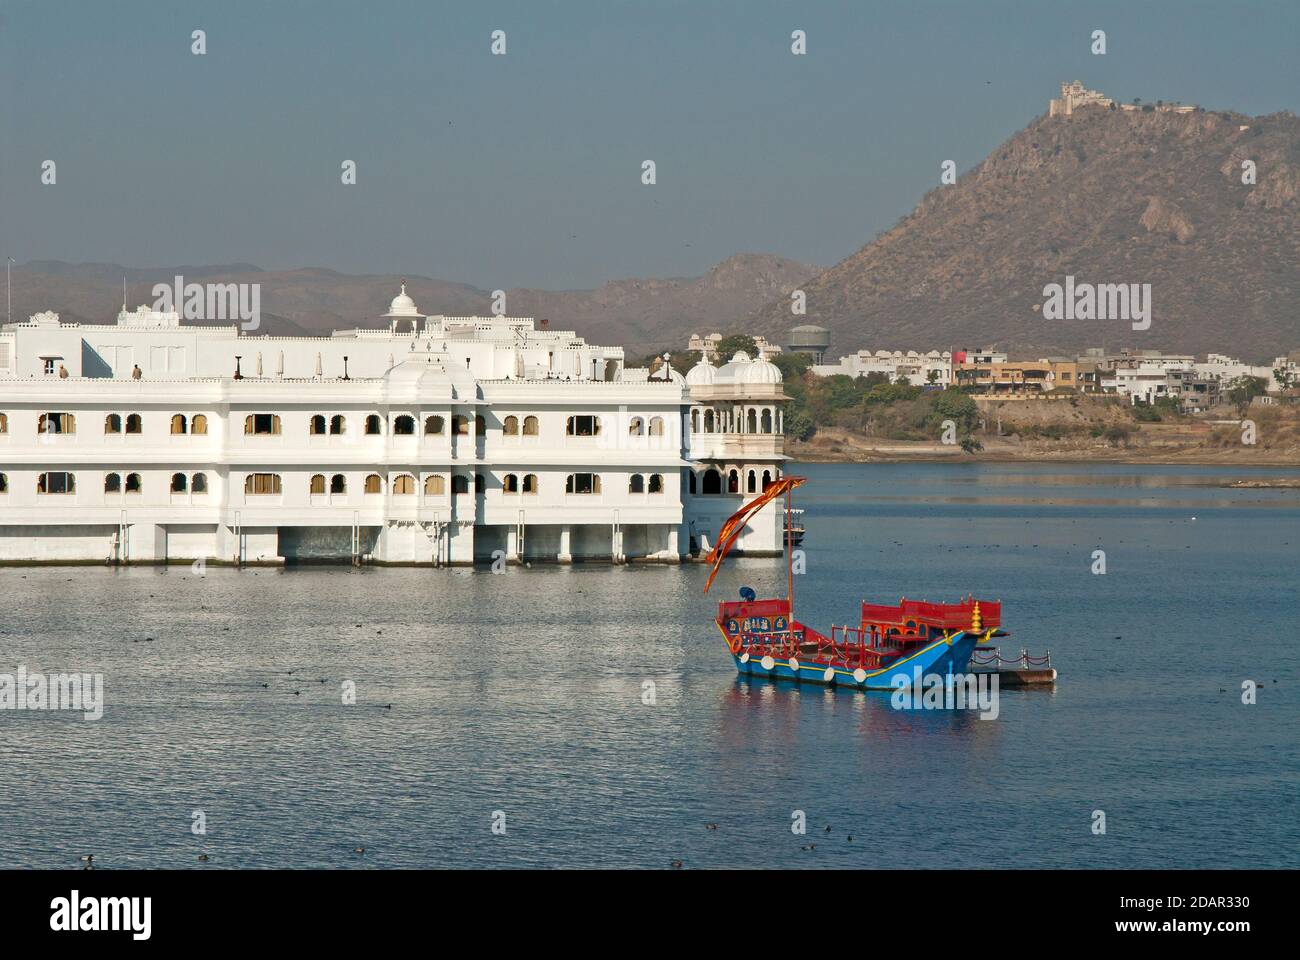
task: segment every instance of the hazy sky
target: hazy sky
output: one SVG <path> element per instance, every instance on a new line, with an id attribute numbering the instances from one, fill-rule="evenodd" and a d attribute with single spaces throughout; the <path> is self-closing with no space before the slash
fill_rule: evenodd
<path id="1" fill-rule="evenodd" d="M 1300 98 L 1300 3 L 1054 2 L 724 2 L 529 0 L 517 3 L 368 0 L 361 2 L 0 0 L 0 246 L 14 258 L 117 262 L 132 266 L 250 262 L 271 269 L 311 265 L 352 272 L 419 273 L 483 286 L 589 287 L 615 277 L 696 275 L 732 253 L 758 250 L 828 265 L 852 252 L 912 208 L 950 157 L 964 171 L 1043 110 L 1062 80 L 1079 79 L 1118 98 L 1169 99 L 1258 113 L 1297 109 Z M 507 55 L 490 55 L 490 32 L 506 30 Z M 791 31 L 807 31 L 808 55 L 791 55 Z M 1107 55 L 1089 52 L 1093 29 L 1107 31 Z M 357 185 L 339 183 L 344 160 L 357 162 Z M 641 185 L 641 163 L 657 162 L 657 185 Z M 207 55 L 190 53 L 194 29 L 206 30 Z M 57 184 L 39 182 L 44 160 L 57 163 Z"/>

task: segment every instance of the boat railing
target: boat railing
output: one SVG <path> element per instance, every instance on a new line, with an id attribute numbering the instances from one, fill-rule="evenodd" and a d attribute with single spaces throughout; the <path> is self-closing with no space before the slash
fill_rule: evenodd
<path id="1" fill-rule="evenodd" d="M 765 632 L 751 632 L 744 634 L 745 646 L 750 654 L 769 655 L 776 657 L 787 657 L 797 655 L 805 633 L 800 629 L 788 630 Z"/>

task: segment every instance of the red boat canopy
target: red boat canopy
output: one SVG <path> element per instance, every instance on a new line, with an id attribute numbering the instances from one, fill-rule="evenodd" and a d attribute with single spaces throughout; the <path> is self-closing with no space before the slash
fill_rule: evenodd
<path id="1" fill-rule="evenodd" d="M 977 600 L 971 596 L 958 603 L 948 604 L 901 599 L 897 606 L 862 603 L 862 625 L 873 624 L 904 627 L 924 624 L 947 630 L 986 630 L 1001 626 L 1001 601 Z M 975 624 L 975 611 L 978 606 L 979 622 Z"/>

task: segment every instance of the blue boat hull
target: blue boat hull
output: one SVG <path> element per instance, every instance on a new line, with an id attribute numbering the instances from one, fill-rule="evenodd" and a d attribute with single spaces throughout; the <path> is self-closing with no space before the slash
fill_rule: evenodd
<path id="1" fill-rule="evenodd" d="M 850 670 L 843 666 L 801 662 L 797 658 L 778 660 L 768 657 L 760 659 L 751 658 L 746 654 L 733 655 L 738 672 L 742 675 L 795 682 L 873 690 L 894 690 L 900 686 L 913 684 L 919 667 L 920 676 L 958 674 L 965 672 L 974 648 L 979 639 L 977 634 L 962 631 L 946 639 L 941 637 L 921 649 L 885 667 L 875 670 Z"/>

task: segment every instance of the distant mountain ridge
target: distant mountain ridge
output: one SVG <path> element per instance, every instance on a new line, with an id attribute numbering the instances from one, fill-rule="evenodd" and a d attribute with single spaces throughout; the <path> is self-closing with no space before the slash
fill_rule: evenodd
<path id="1" fill-rule="evenodd" d="M 1255 118 L 1229 113 L 1126 112 L 1088 105 L 1068 117 L 1039 117 L 953 185 L 936 187 L 897 225 L 806 284 L 807 314 L 794 318 L 788 298 L 775 298 L 750 319 L 755 332 L 781 337 L 795 323 L 817 323 L 830 329 L 833 357 L 863 349 L 927 349 L 994 344 L 1027 354 L 1099 345 L 1237 354 L 1261 362 L 1300 346 L 1300 121 L 1290 112 Z M 1040 311 L 1045 286 L 1069 276 L 1090 283 L 1152 283 L 1153 315 L 1150 330 L 1136 332 L 1127 320 L 1047 322 Z M 1254 161 L 1257 183 L 1242 184 L 1244 160 Z"/>
<path id="2" fill-rule="evenodd" d="M 153 303 L 152 288 L 155 283 L 171 283 L 178 274 L 190 283 L 260 283 L 263 323 L 259 332 L 287 336 L 318 335 L 335 329 L 379 325 L 400 280 L 396 275 L 352 275 L 317 267 L 270 272 L 251 264 L 133 268 L 112 264 L 41 260 L 17 265 L 13 272 L 13 310 L 16 321 L 42 310 L 55 310 L 64 320 L 88 323 L 111 323 L 121 305 L 123 277 L 127 279 L 127 304 Z M 686 337 L 693 332 L 729 332 L 763 304 L 816 274 L 821 268 L 766 254 L 738 254 L 716 265 L 700 278 L 615 279 L 594 290 L 556 291 L 517 288 L 505 291 L 508 314 L 550 319 L 552 329 L 573 329 L 593 342 L 626 345 L 632 353 L 684 349 Z M 491 314 L 492 293 L 469 285 L 408 274 L 407 290 L 424 313 L 454 315 Z"/>

